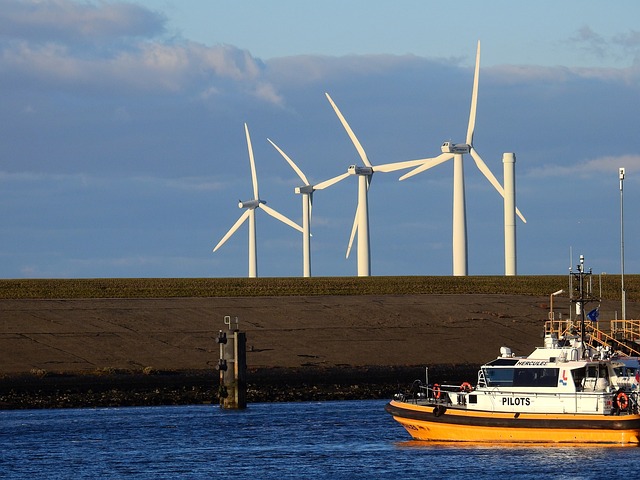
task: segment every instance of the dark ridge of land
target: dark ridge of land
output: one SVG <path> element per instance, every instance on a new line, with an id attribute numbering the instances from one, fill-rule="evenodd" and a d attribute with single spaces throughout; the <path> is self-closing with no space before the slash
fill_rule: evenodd
<path id="1" fill-rule="evenodd" d="M 517 354 L 527 354 L 541 343 L 541 334 L 549 309 L 549 293 L 567 287 L 567 276 L 536 277 L 383 277 L 324 279 L 172 279 L 50 280 L 0 281 L 0 409 L 173 404 L 217 402 L 217 376 L 218 346 L 215 341 L 219 330 L 225 330 L 224 317 L 238 318 L 238 327 L 247 334 L 248 401 L 268 401 L 367 398 L 385 398 L 417 378 L 424 378 L 425 366 L 429 367 L 429 378 L 441 382 L 475 381 L 477 366 L 498 355 L 501 345 L 509 346 Z M 603 301 L 600 306 L 600 322 L 619 317 L 620 303 L 612 287 L 620 277 L 603 276 Z M 637 297 L 636 276 L 625 277 L 628 297 L 627 318 L 640 318 L 640 303 L 630 300 Z M 568 317 L 570 304 L 565 294 L 554 298 L 555 313 Z M 526 293 L 499 293 L 508 289 Z"/>
<path id="2" fill-rule="evenodd" d="M 264 278 L 143 278 L 87 279 L 32 279 L 0 280 L 0 299 L 69 299 L 211 297 L 297 296 L 328 295 L 390 295 L 413 294 L 493 294 L 547 296 L 562 287 L 568 290 L 568 275 L 541 275 L 537 276 L 472 276 L 464 277 L 442 276 L 415 276 L 327 277 L 300 278 L 296 277 Z M 621 275 L 598 274 L 592 276 L 594 292 L 598 296 L 601 288 L 603 298 L 612 300 L 620 298 L 621 284 Z M 640 275 L 625 275 L 625 287 L 628 302 L 640 301 Z"/>

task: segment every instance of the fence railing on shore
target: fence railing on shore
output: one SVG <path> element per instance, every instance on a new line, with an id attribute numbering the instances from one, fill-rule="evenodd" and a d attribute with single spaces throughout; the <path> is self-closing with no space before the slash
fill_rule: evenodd
<path id="1" fill-rule="evenodd" d="M 640 320 L 622 320 L 616 319 L 608 322 L 604 321 L 598 321 L 584 320 L 585 333 L 587 334 L 586 342 L 590 347 L 595 348 L 598 346 L 608 346 L 626 356 L 635 356 L 640 357 Z M 545 335 L 555 334 L 558 338 L 567 335 L 573 335 L 580 331 L 581 320 L 577 319 L 557 319 L 553 318 L 545 322 Z"/>

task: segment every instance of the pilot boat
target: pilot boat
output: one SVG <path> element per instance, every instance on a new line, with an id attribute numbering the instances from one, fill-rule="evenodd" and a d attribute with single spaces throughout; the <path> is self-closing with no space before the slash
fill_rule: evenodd
<path id="1" fill-rule="evenodd" d="M 638 359 L 622 358 L 608 345 L 591 346 L 589 336 L 579 334 L 585 331 L 585 319 L 583 314 L 581 322 L 565 321 L 565 329 L 545 329 L 544 344 L 527 356 L 515 356 L 508 347 L 501 347 L 499 356 L 480 367 L 475 384 L 447 385 L 416 381 L 408 393 L 397 393 L 384 409 L 416 440 L 443 442 L 609 444 L 640 445 L 640 415 L 638 403 Z M 585 298 L 582 294 L 577 301 L 584 308 Z"/>

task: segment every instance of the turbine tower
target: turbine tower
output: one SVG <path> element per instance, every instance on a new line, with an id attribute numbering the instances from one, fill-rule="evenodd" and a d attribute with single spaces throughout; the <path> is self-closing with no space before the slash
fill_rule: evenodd
<path id="1" fill-rule="evenodd" d="M 465 188 L 464 184 L 463 155 L 470 154 L 477 167 L 500 194 L 504 199 L 505 194 L 504 189 L 474 148 L 473 143 L 477 104 L 480 57 L 480 42 L 478 40 L 470 113 L 465 144 L 455 144 L 451 142 L 444 142 L 441 148 L 442 153 L 436 157 L 425 162 L 420 166 L 400 177 L 403 180 L 440 164 L 453 158 L 454 171 L 453 200 L 453 276 L 468 276 L 467 245 Z M 525 218 L 516 207 L 516 213 L 525 224 Z"/>
<path id="2" fill-rule="evenodd" d="M 431 159 L 412 160 L 379 165 L 375 166 L 371 164 L 364 149 L 343 115 L 328 93 L 324 93 L 327 98 L 355 147 L 365 166 L 350 165 L 347 170 L 347 174 L 358 176 L 358 203 L 346 255 L 348 259 L 354 239 L 357 231 L 357 266 L 358 276 L 369 276 L 371 264 L 370 255 L 369 221 L 368 208 L 368 192 L 374 172 L 389 172 L 421 165 Z"/>
<path id="3" fill-rule="evenodd" d="M 229 230 L 215 247 L 212 252 L 217 251 L 235 232 L 247 219 L 249 224 L 248 255 L 248 276 L 251 278 L 257 277 L 257 259 L 256 226 L 255 211 L 258 207 L 266 212 L 266 213 L 297 230 L 302 232 L 302 228 L 290 219 L 266 205 L 266 201 L 260 199 L 252 145 L 247 124 L 244 125 L 249 156 L 254 198 L 245 202 L 239 201 L 238 207 L 245 210 L 235 223 Z"/>
<path id="4" fill-rule="evenodd" d="M 267 139 L 289 164 L 303 182 L 303 185 L 295 188 L 294 190 L 296 194 L 300 194 L 302 198 L 302 215 L 303 223 L 302 227 L 303 237 L 303 277 L 311 277 L 311 262 L 310 239 L 311 222 L 313 198 L 313 192 L 316 190 L 321 190 L 334 184 L 349 176 L 349 173 L 344 173 L 325 181 L 315 185 L 310 184 L 306 176 L 302 171 L 288 155 L 270 139 Z"/>

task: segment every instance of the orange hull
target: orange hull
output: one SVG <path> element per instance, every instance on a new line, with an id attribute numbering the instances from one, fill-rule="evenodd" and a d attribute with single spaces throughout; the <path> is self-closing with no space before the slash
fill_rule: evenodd
<path id="1" fill-rule="evenodd" d="M 443 442 L 545 443 L 594 444 L 640 444 L 640 415 L 608 416 L 603 415 L 500 413 L 453 408 L 449 408 L 439 415 L 434 415 L 434 406 L 427 406 L 391 401 L 385 408 L 407 431 L 416 440 Z"/>

